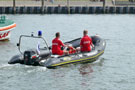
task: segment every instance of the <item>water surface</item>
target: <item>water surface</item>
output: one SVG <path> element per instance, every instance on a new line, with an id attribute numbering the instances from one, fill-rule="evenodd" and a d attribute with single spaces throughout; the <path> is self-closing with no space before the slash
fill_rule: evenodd
<path id="1" fill-rule="evenodd" d="M 134 72 L 135 67 L 134 63 L 135 57 L 134 55 L 135 51 L 135 40 L 134 42 L 135 37 L 134 32 L 135 34 L 135 29 L 134 22 L 135 24 L 135 19 L 134 15 L 5 15 L 9 18 L 15 21 L 17 25 L 15 29 L 12 33 L 11 38 L 9 42 L 0 42 L 0 52 L 1 50 L 0 59 L 0 84 L 1 90 L 58 90 L 133 90 L 135 87 L 134 85 L 135 81 Z M 100 58 L 97 62 L 86 64 L 68 65 L 70 66 L 60 67 L 56 69 L 48 69 L 44 67 L 39 67 L 27 66 L 18 64 L 14 65 L 8 65 L 7 63 L 13 55 L 19 54 L 16 44 L 18 42 L 20 34 L 25 34 L 30 35 L 32 31 L 36 35 L 38 30 L 43 30 L 43 35 L 47 40 L 49 45 L 51 45 L 51 40 L 53 39 L 56 32 L 61 32 L 61 39 L 63 42 L 80 37 L 82 37 L 82 33 L 85 28 L 89 31 L 89 35 L 93 35 L 98 34 L 106 40 L 107 44 L 105 52 Z"/>

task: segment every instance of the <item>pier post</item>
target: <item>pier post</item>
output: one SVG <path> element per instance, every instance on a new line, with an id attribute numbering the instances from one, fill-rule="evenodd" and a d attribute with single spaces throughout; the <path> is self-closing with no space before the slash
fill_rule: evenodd
<path id="1" fill-rule="evenodd" d="M 13 12 L 15 15 L 16 11 L 16 4 L 15 0 L 13 0 Z"/>
<path id="2" fill-rule="evenodd" d="M 43 15 L 44 11 L 44 0 L 42 0 L 41 3 L 41 12 Z"/>
<path id="3" fill-rule="evenodd" d="M 105 0 L 103 0 L 103 13 L 105 13 L 105 6 L 106 8 L 105 4 Z"/>
<path id="4" fill-rule="evenodd" d="M 70 9 L 69 0 L 67 0 L 67 4 L 68 10 L 68 14 L 70 14 Z"/>

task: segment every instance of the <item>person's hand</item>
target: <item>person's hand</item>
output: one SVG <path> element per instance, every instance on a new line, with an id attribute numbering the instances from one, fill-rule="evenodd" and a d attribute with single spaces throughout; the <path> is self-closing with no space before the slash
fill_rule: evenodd
<path id="1" fill-rule="evenodd" d="M 92 47 L 92 50 L 96 49 L 94 48 L 96 47 Z"/>

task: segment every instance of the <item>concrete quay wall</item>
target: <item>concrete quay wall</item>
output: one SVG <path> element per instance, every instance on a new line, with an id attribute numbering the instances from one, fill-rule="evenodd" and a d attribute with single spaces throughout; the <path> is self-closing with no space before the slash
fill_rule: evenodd
<path id="1" fill-rule="evenodd" d="M 69 6 L 71 7 L 63 6 L 55 6 L 41 7 L 37 6 L 33 7 L 35 6 L 29 7 L 16 7 L 14 8 L 9 6 L 7 7 L 0 7 L 0 14 L 135 14 L 135 7 L 118 6 L 109 6 L 105 7 L 99 6 Z"/>

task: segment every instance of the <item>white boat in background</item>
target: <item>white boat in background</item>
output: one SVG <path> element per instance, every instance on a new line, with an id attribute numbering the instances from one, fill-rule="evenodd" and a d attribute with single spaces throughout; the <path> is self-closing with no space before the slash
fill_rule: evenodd
<path id="1" fill-rule="evenodd" d="M 0 41 L 7 40 L 10 38 L 11 30 L 14 30 L 12 29 L 16 27 L 16 22 L 15 24 L 12 20 L 6 19 L 6 17 L 5 16 L 1 16 L 0 21 Z"/>

